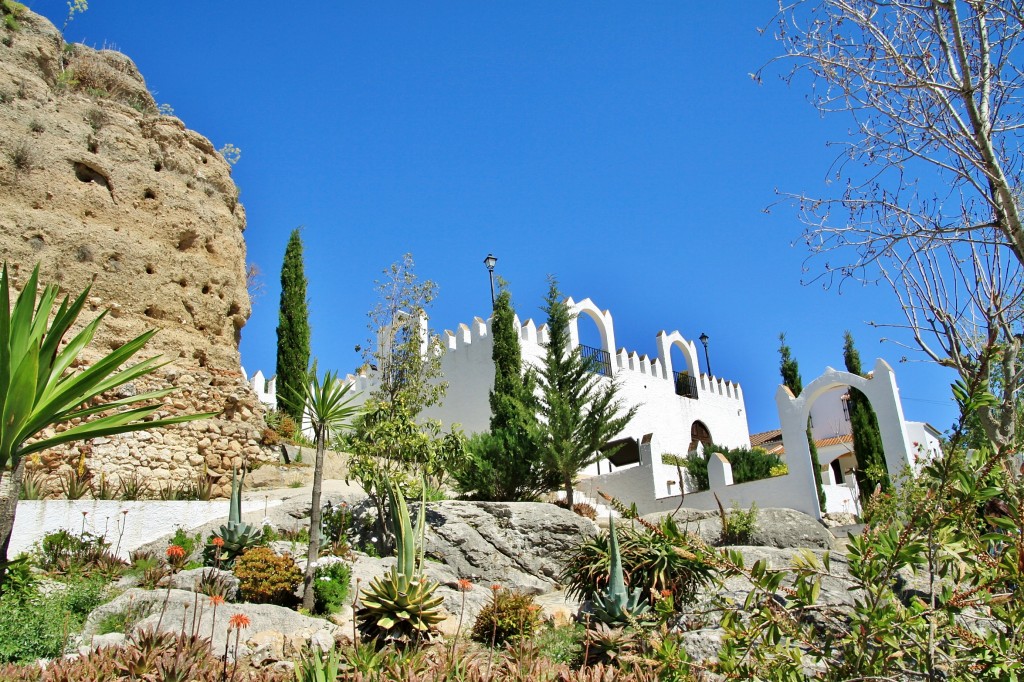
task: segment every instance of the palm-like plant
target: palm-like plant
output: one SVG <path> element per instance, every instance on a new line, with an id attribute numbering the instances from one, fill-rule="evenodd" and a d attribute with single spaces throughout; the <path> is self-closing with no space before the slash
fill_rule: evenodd
<path id="1" fill-rule="evenodd" d="M 312 431 L 316 448 L 310 522 L 310 538 L 304 580 L 303 607 L 312 612 L 315 604 L 314 582 L 316 571 L 316 562 L 319 557 L 322 513 L 321 499 L 323 468 L 326 445 L 346 427 L 362 407 L 356 401 L 358 394 L 352 392 L 353 384 L 342 382 L 336 373 L 327 371 L 321 380 L 318 376 L 315 360 L 313 366 L 300 388 L 299 395 L 285 396 L 300 408 L 298 412 L 304 415 Z"/>
<path id="2" fill-rule="evenodd" d="M 101 313 L 64 344 L 65 338 L 78 320 L 90 292 L 88 287 L 72 301 L 67 296 L 57 306 L 58 288 L 49 284 L 39 292 L 39 267 L 35 268 L 12 307 L 10 279 L 6 262 L 0 277 L 0 478 L 8 467 L 14 471 L 22 457 L 69 442 L 164 426 L 208 417 L 215 413 L 191 414 L 162 419 L 146 420 L 164 406 L 157 401 L 175 389 L 167 388 L 114 399 L 103 397 L 110 391 L 149 374 L 166 364 L 159 361 L 159 356 L 148 358 L 120 371 L 153 337 L 155 330 L 146 331 L 81 371 L 71 369 L 85 348 L 89 346 L 106 312 Z M 64 430 L 42 436 L 45 430 L 75 421 L 80 422 Z M 0 569 L 0 592 L 3 584 L 3 573 Z"/>

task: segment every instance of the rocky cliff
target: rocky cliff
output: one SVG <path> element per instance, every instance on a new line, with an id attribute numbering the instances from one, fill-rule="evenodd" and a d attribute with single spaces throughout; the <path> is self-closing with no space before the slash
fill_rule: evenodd
<path id="1" fill-rule="evenodd" d="M 0 258 L 9 262 L 16 285 L 22 283 L 38 261 L 44 282 L 57 282 L 67 294 L 92 285 L 88 319 L 107 307 L 111 310 L 84 361 L 89 362 L 153 326 L 161 330 L 143 354 L 161 354 L 170 362 L 148 383 L 129 388 L 138 391 L 171 384 L 180 387 L 166 402 L 168 414 L 190 411 L 220 411 L 217 418 L 165 430 L 104 439 L 45 455 L 42 465 L 49 470 L 83 464 L 94 478 L 103 473 L 108 482 L 134 472 L 157 488 L 208 472 L 215 481 L 215 492 L 223 493 L 233 464 L 273 457 L 259 445 L 264 424 L 260 407 L 241 375 L 238 341 L 249 314 L 244 240 L 245 216 L 229 166 L 206 137 L 187 129 L 180 119 L 160 113 L 133 61 L 121 53 L 66 44 L 51 22 L 26 10 L 17 17 L 17 29 L 0 27 Z"/>

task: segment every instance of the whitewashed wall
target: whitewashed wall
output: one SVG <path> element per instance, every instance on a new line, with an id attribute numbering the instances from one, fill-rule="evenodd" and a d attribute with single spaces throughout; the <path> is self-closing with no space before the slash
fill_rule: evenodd
<path id="1" fill-rule="evenodd" d="M 45 500 L 41 501 L 22 501 L 18 503 L 9 553 L 12 557 L 23 551 L 28 551 L 47 534 L 62 529 L 78 533 L 84 530 L 107 538 L 113 551 L 120 540 L 119 555 L 127 560 L 130 551 L 161 537 L 173 533 L 180 527 L 190 530 L 217 519 L 227 520 L 230 502 L 226 500 L 204 501 L 127 501 L 105 500 Z M 281 504 L 281 500 L 242 500 L 242 513 L 261 511 Z"/>
<path id="2" fill-rule="evenodd" d="M 613 374 L 621 386 L 620 394 L 625 404 L 639 406 L 638 414 L 618 437 L 631 437 L 640 440 L 647 432 L 657 435 L 658 452 L 686 454 L 689 446 L 691 425 L 698 419 L 708 427 L 714 442 L 732 447 L 749 445 L 749 433 L 742 390 L 738 384 L 701 373 L 695 345 L 677 332 L 656 335 L 657 359 L 615 347 L 614 323 L 610 312 L 600 310 L 589 298 L 577 303 L 570 298 L 566 301 L 575 314 L 592 319 L 597 326 L 604 348 L 609 354 Z M 446 331 L 440 336 L 445 353 L 442 359 L 442 377 L 449 385 L 443 404 L 427 409 L 422 416 L 440 420 L 446 425 L 459 424 L 467 434 L 488 431 L 490 416 L 489 393 L 493 385 L 491 320 L 478 317 L 468 324 L 460 324 L 455 331 Z M 529 320 L 522 323 L 516 318 L 524 362 L 537 367 L 542 363 L 547 335 L 546 327 Z M 688 371 L 697 378 L 699 398 L 695 399 L 676 396 L 673 370 Z M 373 376 L 350 376 L 346 378 L 365 399 L 373 388 Z M 272 383 L 260 394 L 263 372 L 256 372 L 251 382 L 262 400 L 274 402 Z M 686 366 L 673 369 L 671 350 L 678 347 Z M 573 320 L 570 331 L 572 343 L 578 345 L 580 320 Z M 610 465 L 606 462 L 601 465 L 606 473 Z M 593 466 L 587 473 L 598 473 Z"/>
<path id="3" fill-rule="evenodd" d="M 749 434 L 742 391 L 738 384 L 698 373 L 698 399 L 676 396 L 670 350 L 673 343 L 677 344 L 688 367 L 678 369 L 699 372 L 698 358 L 692 342 L 686 340 L 677 332 L 656 335 L 659 357 L 655 359 L 624 349 L 610 350 L 614 341 L 614 326 L 611 313 L 600 310 L 588 299 L 576 304 L 571 298 L 566 301 L 578 316 L 587 316 L 594 320 L 609 356 L 613 375 L 620 385 L 620 395 L 625 404 L 640 406 L 637 415 L 618 436 L 639 439 L 650 432 L 656 436 L 655 453 L 686 453 L 690 443 L 690 430 L 694 421 L 699 420 L 707 426 L 715 442 L 732 447 L 749 445 Z M 442 361 L 443 376 L 449 385 L 444 403 L 425 412 L 426 416 L 439 419 L 446 424 L 459 423 L 468 434 L 488 430 L 490 415 L 488 395 L 493 385 L 492 339 L 489 320 L 476 319 L 470 324 L 462 324 L 454 332 L 446 331 L 442 338 L 446 353 Z M 547 330 L 530 320 L 520 323 L 517 317 L 523 361 L 537 367 L 542 363 Z M 573 343 L 578 343 L 580 320 L 574 320 L 570 330 Z M 583 472 L 597 475 L 597 466 Z M 610 465 L 606 462 L 600 465 L 606 473 Z M 599 381 L 611 381 L 602 376 Z"/>

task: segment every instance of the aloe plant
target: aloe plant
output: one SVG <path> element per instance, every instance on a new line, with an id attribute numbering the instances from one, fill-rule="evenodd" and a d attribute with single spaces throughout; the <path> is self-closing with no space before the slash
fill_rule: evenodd
<path id="1" fill-rule="evenodd" d="M 259 543 L 262 538 L 262 529 L 241 521 L 241 493 L 244 480 L 244 473 L 241 482 L 238 478 L 237 470 L 233 468 L 232 475 L 232 488 L 230 497 L 228 522 L 211 535 L 223 540 L 220 559 L 222 563 L 229 564 L 233 562 L 235 558 L 247 549 Z M 216 551 L 209 545 L 206 550 L 207 560 Z"/>
<path id="2" fill-rule="evenodd" d="M 610 567 L 608 588 L 602 593 L 598 592 L 594 595 L 593 602 L 594 618 L 607 625 L 629 625 L 644 617 L 651 610 L 647 599 L 641 596 L 641 587 L 634 588 L 631 592 L 627 591 L 615 528 L 614 517 L 609 517 L 609 543 Z"/>
<path id="3" fill-rule="evenodd" d="M 106 398 L 117 388 L 146 376 L 168 363 L 156 357 L 147 358 L 121 370 L 148 342 L 157 331 L 149 330 L 82 369 L 75 369 L 81 354 L 89 346 L 107 311 L 102 312 L 70 339 L 65 338 L 76 324 L 90 293 L 89 286 L 73 300 L 67 296 L 57 305 L 58 286 L 48 285 L 39 290 L 39 266 L 35 268 L 11 307 L 11 285 L 7 264 L 4 262 L 0 283 L 0 481 L 8 468 L 13 471 L 24 456 L 76 441 L 165 426 L 208 417 L 216 413 L 201 413 L 144 421 L 165 406 L 159 400 L 175 389 L 166 388 L 114 399 Z M 5 557 L 0 554 L 0 593 L 2 589 Z M 0 528 L 0 547 L 6 547 L 6 528 Z M 13 507 L 2 515 L 13 525 Z M 75 424 L 64 430 L 46 432 L 56 426 Z"/>
<path id="4" fill-rule="evenodd" d="M 443 598 L 433 594 L 439 585 L 423 576 L 423 540 L 425 532 L 425 484 L 415 530 L 412 524 L 404 495 L 387 479 L 385 487 L 389 502 L 391 519 L 395 530 L 396 564 L 388 574 L 374 578 L 361 594 L 362 605 L 357 614 L 360 632 L 382 644 L 388 642 L 407 644 L 428 636 L 435 625 L 445 619 L 440 608 Z"/>

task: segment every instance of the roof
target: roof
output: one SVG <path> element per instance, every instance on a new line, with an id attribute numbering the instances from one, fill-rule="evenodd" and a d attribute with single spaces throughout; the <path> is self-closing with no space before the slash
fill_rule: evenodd
<path id="1" fill-rule="evenodd" d="M 781 428 L 763 432 L 750 435 L 750 441 L 751 447 L 758 447 L 767 442 L 781 439 L 782 435 Z"/>
<path id="2" fill-rule="evenodd" d="M 824 448 L 844 444 L 852 444 L 853 438 L 851 434 L 843 434 L 837 436 L 815 440 L 815 444 L 817 448 Z M 763 445 L 759 446 L 766 449 L 769 453 L 781 455 L 786 452 L 781 440 L 781 431 L 775 432 L 765 432 L 765 434 L 775 433 L 779 433 L 780 437 L 777 441 L 773 442 L 769 440 L 762 440 Z M 765 435 L 763 434 L 756 434 L 751 436 L 752 447 L 758 447 L 754 443 L 755 436 Z"/>

